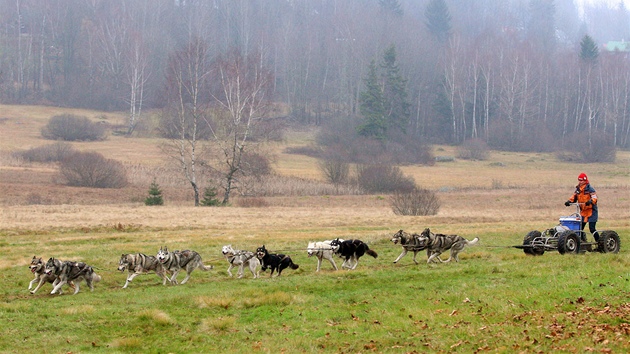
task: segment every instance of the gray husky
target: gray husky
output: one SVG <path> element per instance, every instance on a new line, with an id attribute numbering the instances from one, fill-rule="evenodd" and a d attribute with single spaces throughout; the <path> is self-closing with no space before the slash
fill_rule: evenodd
<path id="1" fill-rule="evenodd" d="M 119 263 L 118 270 L 123 272 L 127 269 L 129 273 L 123 288 L 127 288 L 128 284 L 137 276 L 144 273 L 155 272 L 163 281 L 163 286 L 169 280 L 164 271 L 162 264 L 153 256 L 148 256 L 141 253 L 135 254 L 122 254 Z"/>
<path id="2" fill-rule="evenodd" d="M 161 247 L 156 256 L 157 260 L 161 263 L 165 270 L 171 273 L 170 282 L 172 284 L 178 284 L 176 277 L 183 268 L 187 274 L 181 283 L 184 284 L 188 281 L 192 273 L 196 268 L 200 268 L 201 270 L 206 271 L 213 269 L 213 266 L 205 266 L 202 262 L 202 258 L 196 251 L 189 250 L 169 252 L 167 247 Z"/>
<path id="3" fill-rule="evenodd" d="M 418 241 L 424 246 L 426 246 L 428 259 L 426 263 L 430 263 L 437 258 L 438 261 L 443 262 L 449 262 L 453 257 L 457 263 L 459 261 L 458 254 L 468 245 L 475 245 L 480 239 L 477 237 L 470 241 L 467 240 L 463 237 L 456 235 L 433 234 L 428 227 L 421 234 Z M 450 249 L 450 257 L 445 261 L 443 261 L 439 258 L 440 254 Z"/>
<path id="4" fill-rule="evenodd" d="M 255 253 L 248 251 L 238 250 L 234 249 L 231 245 L 226 245 L 222 247 L 222 253 L 230 265 L 227 270 L 230 277 L 232 277 L 231 268 L 238 266 L 238 279 L 243 277 L 244 266 L 248 266 L 254 278 L 259 278 L 259 271 L 256 270 L 261 264 Z"/>
<path id="5" fill-rule="evenodd" d="M 50 258 L 47 262 L 45 268 L 45 272 L 48 276 L 54 274 L 59 278 L 57 283 L 52 290 L 51 294 L 57 293 L 63 285 L 69 282 L 75 282 L 75 289 L 74 294 L 78 294 L 80 281 L 84 279 L 92 292 L 94 289 L 94 283 L 100 281 L 101 277 L 95 273 L 92 267 L 83 262 L 63 261 L 54 258 Z"/>
<path id="6" fill-rule="evenodd" d="M 45 264 L 41 257 L 34 256 L 31 261 L 29 267 L 30 271 L 34 274 L 34 278 L 29 284 L 28 291 L 29 289 L 31 294 L 35 294 L 44 283 L 52 283 L 54 287 L 58 282 L 58 277 L 53 274 L 49 274 L 51 275 L 45 273 Z M 68 285 L 73 288 L 75 287 L 73 282 L 69 282 Z M 31 291 L 32 288 L 35 283 L 39 284 Z M 58 292 L 62 293 L 61 288 Z"/>
<path id="7" fill-rule="evenodd" d="M 392 262 L 397 263 L 400 259 L 404 257 L 409 251 L 413 251 L 413 260 L 416 265 L 418 262 L 416 259 L 417 253 L 422 250 L 426 249 L 426 242 L 424 242 L 419 239 L 420 235 L 415 233 L 411 234 L 402 230 L 400 230 L 394 234 L 391 240 L 394 244 L 400 244 L 403 249 L 402 253 Z"/>

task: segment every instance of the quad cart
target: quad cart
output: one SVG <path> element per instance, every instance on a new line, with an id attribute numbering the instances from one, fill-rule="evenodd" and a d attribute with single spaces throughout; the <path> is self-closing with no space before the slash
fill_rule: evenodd
<path id="1" fill-rule="evenodd" d="M 558 226 L 542 231 L 531 231 L 524 237 L 523 244 L 513 247 L 521 249 L 527 254 L 537 256 L 542 255 L 547 251 L 557 251 L 561 254 L 575 254 L 587 252 L 618 253 L 620 249 L 620 239 L 618 233 L 612 230 L 598 231 L 599 241 L 588 242 L 586 232 L 581 229 L 582 219 L 580 212 L 579 204 L 573 202 L 572 205 L 576 207 L 577 212 L 570 215 L 560 217 Z"/>

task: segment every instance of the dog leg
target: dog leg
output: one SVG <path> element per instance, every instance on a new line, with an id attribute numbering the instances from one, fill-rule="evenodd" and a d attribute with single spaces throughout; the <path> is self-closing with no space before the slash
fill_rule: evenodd
<path id="1" fill-rule="evenodd" d="M 354 264 L 351 269 L 354 270 L 355 270 L 358 264 L 358 262 L 359 258 L 355 256 L 354 258 L 353 256 L 354 260 Z"/>
<path id="2" fill-rule="evenodd" d="M 45 278 L 43 275 L 40 280 L 40 281 L 35 289 L 30 292 L 31 294 L 35 294 L 40 287 L 45 283 Z"/>
<path id="3" fill-rule="evenodd" d="M 419 264 L 417 260 L 416 259 L 417 253 L 420 251 L 414 251 L 413 260 L 415 264 Z"/>
<path id="4" fill-rule="evenodd" d="M 181 283 L 182 285 L 186 283 L 190 278 L 192 271 L 191 272 L 187 272 L 186 276 Z"/>
<path id="5" fill-rule="evenodd" d="M 36 275 L 34 279 L 30 281 L 29 285 L 27 290 L 31 290 L 33 286 L 36 282 L 39 282 L 41 276 L 37 275 Z"/>
<path id="6" fill-rule="evenodd" d="M 231 278 L 232 276 L 233 278 L 233 275 L 231 271 L 232 267 L 233 269 L 233 265 L 231 262 L 227 270 L 227 272 Z"/>
<path id="7" fill-rule="evenodd" d="M 56 286 L 55 286 L 50 294 L 55 294 L 58 290 L 59 292 L 60 288 L 67 282 L 64 280 L 60 280 Z M 77 284 L 74 286 L 78 287 L 78 284 Z"/>
<path id="8" fill-rule="evenodd" d="M 317 265 L 316 272 L 319 272 L 321 267 L 322 259 L 322 257 L 321 256 L 317 256 Z"/>
<path id="9" fill-rule="evenodd" d="M 80 285 L 79 287 L 80 283 L 80 279 L 75 285 L 75 290 L 73 294 L 74 295 L 76 295 L 79 291 Z M 87 283 L 87 278 L 86 281 Z"/>
<path id="10" fill-rule="evenodd" d="M 244 275 L 244 263 L 241 263 L 238 270 L 238 274 L 237 274 L 239 279 L 243 277 Z"/>
<path id="11" fill-rule="evenodd" d="M 333 258 L 331 257 L 333 256 L 327 258 L 328 260 L 332 265 L 335 270 L 338 270 L 338 267 L 336 265 L 336 263 L 335 263 Z"/>
<path id="12" fill-rule="evenodd" d="M 170 279 L 170 283 L 174 285 L 176 285 L 178 284 L 177 279 L 176 279 L 179 272 L 179 270 L 177 270 L 173 272 Z"/>
<path id="13" fill-rule="evenodd" d="M 400 259 L 406 255 L 408 251 L 406 250 L 408 249 L 403 249 L 403 251 L 396 259 L 393 263 L 397 263 Z M 414 253 L 414 257 L 415 259 L 415 255 Z"/>

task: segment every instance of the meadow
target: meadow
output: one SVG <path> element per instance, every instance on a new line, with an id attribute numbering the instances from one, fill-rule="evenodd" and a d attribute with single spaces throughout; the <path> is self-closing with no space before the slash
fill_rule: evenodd
<path id="1" fill-rule="evenodd" d="M 265 207 L 192 207 L 186 191 L 175 183 L 166 187 L 167 205 L 148 208 L 139 201 L 149 187 L 140 177 L 125 190 L 92 190 L 55 185 L 53 166 L 28 164 L 10 158 L 11 151 L 47 144 L 37 133 L 54 108 L 3 106 L 0 121 L 0 281 L 4 285 L 0 291 L 0 352 L 13 353 L 35 350 L 50 353 L 116 352 L 171 353 L 229 352 L 441 353 L 462 352 L 593 352 L 626 353 L 630 348 L 630 152 L 619 151 L 616 164 L 574 164 L 557 161 L 553 155 L 493 152 L 487 161 L 452 161 L 429 166 L 403 166 L 404 173 L 413 176 L 418 185 L 437 191 L 442 206 L 436 216 L 398 216 L 392 212 L 387 195 L 299 195 L 265 198 Z M 564 256 L 553 251 L 534 258 L 511 246 L 521 244 L 527 232 L 556 226 L 559 217 L 571 212 L 562 204 L 572 192 L 577 174 L 587 172 L 601 199 L 599 229 L 616 229 L 622 240 L 619 254 L 590 253 Z M 155 274 L 138 276 L 126 289 L 122 289 L 126 276 L 115 270 L 121 254 L 140 252 L 155 255 L 160 247 L 197 250 L 213 271 L 196 270 L 187 284 L 163 286 Z M 33 255 L 89 262 L 103 278 L 92 293 L 83 285 L 79 294 L 50 295 L 50 284 L 33 296 L 26 290 L 32 277 L 27 267 Z M 416 266 L 409 255 L 393 265 L 402 248 L 389 242 L 392 234 L 401 229 L 418 233 L 427 227 L 438 232 L 481 238 L 479 243 L 462 251 L 459 263 L 425 264 L 426 255 L 420 252 Z M 263 244 L 270 250 L 289 254 L 300 269 L 284 271 L 281 277 L 269 278 L 269 270 L 254 280 L 247 271 L 242 279 L 230 278 L 220 249 L 225 244 L 250 251 Z M 335 270 L 326 262 L 316 274 L 316 260 L 305 255 L 308 241 L 337 238 L 360 238 L 380 255 L 376 259 L 364 255 L 355 271 Z M 82 149 L 93 149 L 134 166 L 154 168 L 162 163 L 156 139 L 111 136 L 104 142 L 76 144 Z M 286 148 L 310 143 L 311 132 L 294 131 L 268 149 L 275 151 L 274 170 L 280 175 L 321 182 L 315 159 L 283 152 Z M 435 146 L 435 155 L 454 155 L 453 147 Z M 27 203 L 32 192 L 41 195 L 48 203 Z M 81 112 L 95 119 L 102 119 L 102 112 Z"/>

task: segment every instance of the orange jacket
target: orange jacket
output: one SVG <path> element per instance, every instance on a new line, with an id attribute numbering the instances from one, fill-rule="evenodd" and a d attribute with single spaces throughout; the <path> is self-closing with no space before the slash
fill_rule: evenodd
<path id="1" fill-rule="evenodd" d="M 569 198 L 569 202 L 575 203 L 579 203 L 580 208 L 581 212 L 580 213 L 583 218 L 583 222 L 596 222 L 598 218 L 597 197 L 595 189 L 588 183 L 581 185 L 577 184 L 574 194 Z M 587 201 L 591 201 L 591 205 L 586 205 Z"/>

